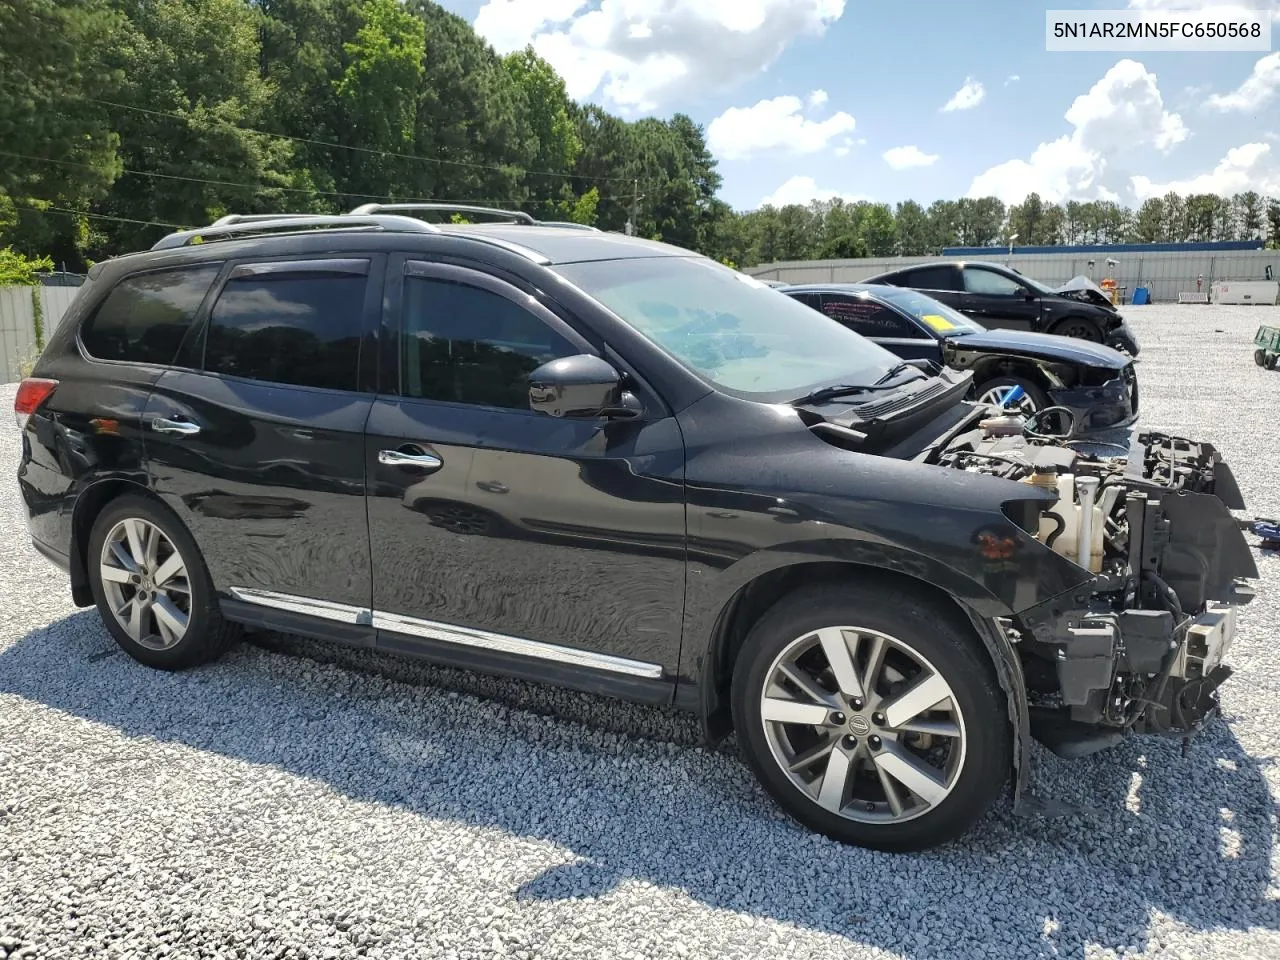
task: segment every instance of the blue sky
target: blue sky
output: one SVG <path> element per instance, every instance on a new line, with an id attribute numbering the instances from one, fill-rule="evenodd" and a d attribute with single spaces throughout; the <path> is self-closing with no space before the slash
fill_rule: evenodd
<path id="1" fill-rule="evenodd" d="M 567 79 L 571 94 L 629 117 L 685 112 L 704 125 L 724 178 L 723 198 L 739 209 L 833 195 L 896 202 L 994 193 L 1013 203 L 1034 188 L 1049 200 L 1112 198 L 1129 205 L 1165 191 L 1230 193 L 1246 189 L 1280 195 L 1280 52 L 1048 53 L 1045 49 L 1045 9 L 1205 7 L 1194 0 L 984 0 L 980 3 L 925 0 L 447 0 L 444 5 L 465 17 L 502 53 L 532 43 Z M 1273 14 L 1275 39 L 1280 41 L 1280 0 L 1212 0 L 1263 7 Z"/>

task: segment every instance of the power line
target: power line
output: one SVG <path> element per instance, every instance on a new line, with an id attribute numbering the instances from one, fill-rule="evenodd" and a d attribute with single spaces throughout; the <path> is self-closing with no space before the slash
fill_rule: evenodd
<path id="1" fill-rule="evenodd" d="M 387 201 L 394 199 L 385 195 L 374 195 L 343 191 L 328 191 L 317 189 L 277 186 L 193 177 L 124 168 L 122 174 L 177 181 L 244 188 L 259 191 L 278 191 L 303 194 Z M 97 169 L 93 165 L 76 161 L 61 160 L 0 150 L 0 155 L 32 161 L 91 169 Z M 500 199 L 483 199 L 466 201 L 473 204 L 496 203 L 525 203 L 528 199 L 514 198 Z M 399 197 L 402 202 L 452 202 L 444 199 Z"/>
<path id="2" fill-rule="evenodd" d="M 71 216 L 143 225 L 149 225 L 181 230 L 189 228 L 185 225 L 151 220 L 145 220 L 102 214 L 97 214 L 54 206 L 46 207 L 22 206 L 17 208 L 19 213 L 30 212 L 42 214 L 55 212 Z"/>
<path id="3" fill-rule="evenodd" d="M 373 148 L 341 144 L 334 142 L 275 133 L 230 122 L 219 118 L 218 122 L 242 131 L 311 145 L 351 151 L 380 156 L 469 168 L 505 172 L 508 168 L 501 165 L 442 159 Z M 150 115 L 177 119 L 189 124 L 191 118 L 176 112 L 162 111 L 96 98 L 85 98 L 91 102 Z M 625 177 L 610 177 L 580 176 L 575 174 L 549 171 L 525 170 L 525 174 L 598 182 L 626 182 L 632 178 Z"/>

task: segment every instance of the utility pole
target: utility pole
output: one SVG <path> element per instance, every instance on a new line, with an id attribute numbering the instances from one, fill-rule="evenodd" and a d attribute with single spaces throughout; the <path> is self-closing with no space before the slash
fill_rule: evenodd
<path id="1" fill-rule="evenodd" d="M 625 226 L 625 232 L 627 236 L 633 236 L 638 228 L 639 201 L 642 197 L 638 191 L 638 177 L 633 182 L 633 194 L 629 218 Z"/>

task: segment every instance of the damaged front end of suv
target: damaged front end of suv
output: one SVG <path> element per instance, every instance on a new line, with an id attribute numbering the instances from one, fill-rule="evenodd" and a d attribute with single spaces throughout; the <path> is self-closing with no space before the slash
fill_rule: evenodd
<path id="1" fill-rule="evenodd" d="M 1218 713 L 1218 688 L 1232 673 L 1225 661 L 1235 635 L 1237 609 L 1254 596 L 1248 581 L 1259 576 L 1253 556 L 1230 510 L 1244 508 L 1240 490 L 1228 466 L 1212 445 L 1157 433 L 1141 433 L 1133 439 L 1127 456 L 1111 457 L 1084 453 L 1073 445 L 1025 434 L 1016 418 L 998 418 L 954 437 L 932 456 L 938 465 L 1000 477 L 1039 488 L 1038 496 L 1008 501 L 1004 511 L 1023 533 L 1074 566 L 1079 586 L 1063 595 L 1023 610 L 1002 624 L 1019 657 L 1029 697 L 1029 724 L 1032 735 L 1061 756 L 1080 756 L 1110 746 L 1128 734 L 1159 734 L 1189 739 Z"/>

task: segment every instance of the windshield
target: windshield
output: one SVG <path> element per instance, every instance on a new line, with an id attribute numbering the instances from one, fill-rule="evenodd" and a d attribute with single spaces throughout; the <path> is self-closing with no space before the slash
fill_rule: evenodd
<path id="1" fill-rule="evenodd" d="M 691 371 L 728 394 L 763 402 L 782 402 L 796 399 L 819 386 L 834 384 L 872 385 L 900 362 L 896 356 L 829 318 L 757 280 L 700 256 L 644 258 L 564 264 L 553 269 L 605 306 Z"/>
<path id="2" fill-rule="evenodd" d="M 1021 271 L 1014 269 L 1014 271 L 1019 277 L 1021 282 L 1030 289 L 1041 294 L 1054 294 L 1055 290 L 1038 281 L 1025 275 Z"/>
<path id="3" fill-rule="evenodd" d="M 876 287 L 873 292 L 875 296 L 907 312 L 936 332 L 947 335 L 953 335 L 985 331 L 985 327 L 939 301 L 924 294 L 907 288 L 887 287 Z"/>

